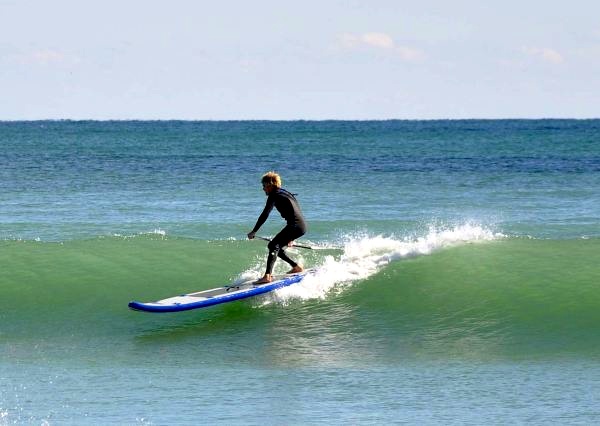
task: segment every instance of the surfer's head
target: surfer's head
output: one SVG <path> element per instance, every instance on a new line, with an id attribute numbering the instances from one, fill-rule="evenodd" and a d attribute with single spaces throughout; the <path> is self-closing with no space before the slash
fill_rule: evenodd
<path id="1" fill-rule="evenodd" d="M 281 179 L 279 175 L 275 172 L 274 171 L 270 171 L 262 176 L 261 180 L 263 188 L 266 192 L 272 188 L 281 188 Z"/>

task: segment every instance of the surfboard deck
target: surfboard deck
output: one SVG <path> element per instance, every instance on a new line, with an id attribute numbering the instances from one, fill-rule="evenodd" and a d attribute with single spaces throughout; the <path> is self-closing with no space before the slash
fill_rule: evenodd
<path id="1" fill-rule="evenodd" d="M 192 293 L 184 294 L 152 302 L 145 302 L 133 301 L 128 304 L 129 308 L 139 311 L 158 313 L 183 311 L 208 307 L 218 304 L 230 302 L 259 295 L 273 291 L 277 289 L 291 285 L 301 281 L 308 275 L 314 273 L 314 270 L 309 269 L 299 273 L 275 276 L 273 281 L 265 284 L 255 285 L 256 279 L 245 281 L 211 289 Z"/>

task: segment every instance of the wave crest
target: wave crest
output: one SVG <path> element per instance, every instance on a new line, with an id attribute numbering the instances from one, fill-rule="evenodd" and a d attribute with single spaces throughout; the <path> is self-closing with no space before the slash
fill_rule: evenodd
<path id="1" fill-rule="evenodd" d="M 273 303 L 286 304 L 295 299 L 307 300 L 312 299 L 325 299 L 330 292 L 340 291 L 358 281 L 369 278 L 391 262 L 406 258 L 430 254 L 441 249 L 463 244 L 496 240 L 506 236 L 502 234 L 494 232 L 480 225 L 466 224 L 447 229 L 430 227 L 427 234 L 421 237 L 409 237 L 398 239 L 394 237 L 376 236 L 346 237 L 343 245 L 342 254 L 336 257 L 331 255 L 325 256 L 322 263 L 316 267 L 316 273 L 308 276 L 301 282 L 292 286 L 280 289 L 264 298 L 261 304 L 268 304 Z"/>

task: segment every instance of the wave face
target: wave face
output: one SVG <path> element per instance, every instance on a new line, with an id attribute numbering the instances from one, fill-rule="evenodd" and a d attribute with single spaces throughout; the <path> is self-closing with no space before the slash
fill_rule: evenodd
<path id="1" fill-rule="evenodd" d="M 5 241 L 0 244 L 0 251 L 8 266 L 0 273 L 1 336 L 6 341 L 39 340 L 61 346 L 65 340 L 75 347 L 103 345 L 106 339 L 127 341 L 132 335 L 154 334 L 153 327 L 183 329 L 188 320 L 211 329 L 211 322 L 218 317 L 222 327 L 245 316 L 274 316 L 288 322 L 296 318 L 304 319 L 279 332 L 291 338 L 329 335 L 340 345 L 348 338 L 373 349 L 382 362 L 406 356 L 429 356 L 497 357 L 571 353 L 590 354 L 600 349 L 598 332 L 600 292 L 596 266 L 600 260 L 599 239 L 547 240 L 508 237 L 477 226 L 467 225 L 450 229 L 433 230 L 419 238 L 348 236 L 334 243 L 319 242 L 317 250 L 290 249 L 292 257 L 317 269 L 315 276 L 265 296 L 180 315 L 153 316 L 127 311 L 128 300 L 155 300 L 182 293 L 215 287 L 242 278 L 259 277 L 264 268 L 264 244 L 248 241 L 224 240 L 206 241 L 178 238 L 156 233 L 127 237 L 114 237 L 59 243 Z M 282 272 L 287 266 L 278 261 L 275 272 Z M 337 332 L 347 337 L 338 341 Z"/>

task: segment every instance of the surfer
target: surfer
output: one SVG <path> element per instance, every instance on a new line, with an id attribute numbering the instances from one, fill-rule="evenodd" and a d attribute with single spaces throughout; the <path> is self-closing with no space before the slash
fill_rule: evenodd
<path id="1" fill-rule="evenodd" d="M 282 188 L 281 177 L 276 173 L 272 171 L 263 175 L 261 180 L 263 189 L 267 198 L 266 204 L 263 211 L 260 215 L 252 231 L 246 235 L 249 239 L 253 239 L 257 232 L 267 219 L 274 206 L 286 221 L 286 226 L 269 242 L 268 247 L 269 252 L 267 260 L 266 272 L 262 278 L 258 280 L 255 284 L 262 284 L 272 282 L 272 272 L 277 256 L 293 267 L 288 273 L 297 273 L 303 271 L 303 267 L 289 258 L 285 252 L 284 248 L 291 245 L 292 242 L 306 233 L 307 228 L 297 200 L 293 194 Z"/>

